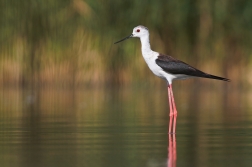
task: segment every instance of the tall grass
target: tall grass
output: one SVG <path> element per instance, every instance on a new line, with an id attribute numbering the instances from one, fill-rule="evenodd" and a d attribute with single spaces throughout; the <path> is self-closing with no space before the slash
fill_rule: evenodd
<path id="1" fill-rule="evenodd" d="M 29 86 L 41 86 L 45 85 L 64 86 L 99 85 L 117 85 L 137 83 L 162 83 L 159 79 L 154 78 L 141 57 L 139 41 L 135 39 L 116 45 L 112 43 L 131 33 L 133 27 L 142 24 L 149 28 L 151 35 L 151 44 L 153 49 L 180 59 L 207 72 L 237 80 L 236 84 L 252 84 L 252 80 L 250 76 L 251 67 L 252 15 L 252 3 L 248 0 L 237 1 L 223 0 L 213 0 L 197 1 L 189 0 L 153 1 L 135 0 L 121 1 L 109 0 L 105 1 L 89 0 L 47 0 L 43 1 L 37 0 L 29 0 L 22 2 L 0 0 L 0 78 L 0 85 Z"/>

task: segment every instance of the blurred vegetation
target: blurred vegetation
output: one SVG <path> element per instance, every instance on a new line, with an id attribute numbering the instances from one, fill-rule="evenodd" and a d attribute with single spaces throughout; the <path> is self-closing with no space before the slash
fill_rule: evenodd
<path id="1" fill-rule="evenodd" d="M 207 72 L 229 78 L 237 83 L 252 84 L 251 74 L 252 34 L 252 0 L 206 0 L 202 1 L 186 0 L 161 0 L 157 1 L 143 0 L 98 0 L 28 0 L 24 1 L 0 0 L 0 86 L 10 85 L 28 87 L 51 85 L 61 86 L 68 85 L 72 86 L 89 85 L 101 85 L 108 84 L 117 85 L 144 82 L 156 83 L 161 81 L 152 75 L 141 56 L 139 41 L 132 39 L 119 45 L 112 45 L 115 41 L 129 35 L 134 27 L 141 24 L 146 26 L 150 29 L 152 49 L 167 54 L 171 55 Z"/>

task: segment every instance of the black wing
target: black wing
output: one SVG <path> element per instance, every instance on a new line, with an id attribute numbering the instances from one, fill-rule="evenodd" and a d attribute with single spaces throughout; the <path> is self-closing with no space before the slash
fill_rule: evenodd
<path id="1" fill-rule="evenodd" d="M 191 76 L 207 78 L 215 79 L 220 80 L 229 81 L 229 79 L 224 78 L 208 74 L 197 69 L 185 63 L 170 56 L 164 55 L 159 55 L 157 59 L 156 60 L 156 64 L 162 68 L 165 71 L 172 74 L 181 74 Z"/>

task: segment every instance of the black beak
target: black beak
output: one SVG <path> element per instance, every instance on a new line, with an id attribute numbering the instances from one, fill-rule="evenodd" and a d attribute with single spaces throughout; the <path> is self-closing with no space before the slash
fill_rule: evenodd
<path id="1" fill-rule="evenodd" d="M 114 43 L 115 44 L 116 44 L 123 41 L 128 39 L 132 37 L 133 35 L 132 33 L 131 35 L 124 38 Z"/>

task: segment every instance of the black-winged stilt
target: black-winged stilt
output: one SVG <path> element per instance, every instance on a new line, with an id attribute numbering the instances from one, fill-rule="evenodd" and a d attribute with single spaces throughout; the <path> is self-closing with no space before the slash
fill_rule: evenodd
<path id="1" fill-rule="evenodd" d="M 151 49 L 149 39 L 149 33 L 148 28 L 140 25 L 136 27 L 133 30 L 132 34 L 128 36 L 123 39 L 116 42 L 114 44 L 121 42 L 132 37 L 139 37 L 141 42 L 141 49 L 143 57 L 151 71 L 157 76 L 166 80 L 167 82 L 168 91 L 168 95 L 170 110 L 170 118 L 175 117 L 174 121 L 173 122 L 173 132 L 172 131 L 171 126 L 172 128 L 172 119 L 170 119 L 169 130 L 169 134 L 174 133 L 175 133 L 176 127 L 176 121 L 177 111 L 173 94 L 172 87 L 172 81 L 178 79 L 184 79 L 188 78 L 197 77 L 207 78 L 226 81 L 229 81 L 229 79 L 212 75 L 201 71 L 185 63 L 170 56 L 159 53 L 152 50 Z"/>

